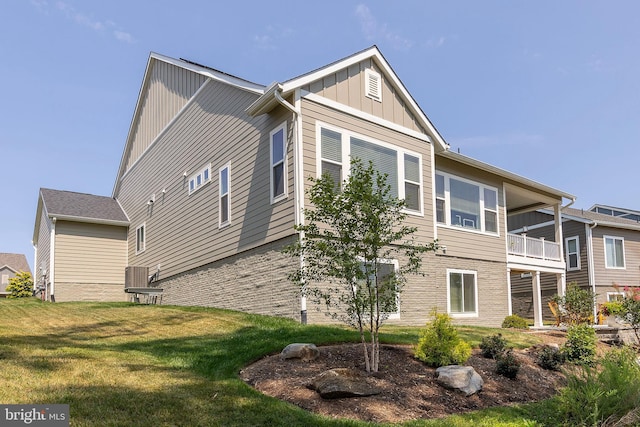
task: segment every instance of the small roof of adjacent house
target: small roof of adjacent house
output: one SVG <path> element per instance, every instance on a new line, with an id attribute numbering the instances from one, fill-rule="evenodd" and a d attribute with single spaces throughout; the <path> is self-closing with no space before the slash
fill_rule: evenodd
<path id="1" fill-rule="evenodd" d="M 6 253 L 0 253 L 0 269 L 7 268 L 15 272 L 25 272 L 32 273 L 26 257 L 24 254 Z"/>
<path id="2" fill-rule="evenodd" d="M 565 208 L 563 211 L 563 217 L 573 220 L 593 225 L 592 224 L 616 228 L 640 230 L 640 222 L 633 220 L 599 213 L 588 210 L 569 208 Z"/>

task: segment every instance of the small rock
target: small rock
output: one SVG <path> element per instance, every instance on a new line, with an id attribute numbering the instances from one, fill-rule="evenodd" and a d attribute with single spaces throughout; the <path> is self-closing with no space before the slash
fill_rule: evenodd
<path id="1" fill-rule="evenodd" d="M 447 388 L 463 392 L 466 396 L 470 396 L 476 393 L 482 389 L 484 382 L 480 375 L 470 366 L 449 365 L 447 366 L 437 368 L 436 373 L 436 381 L 443 386 Z"/>
<path id="2" fill-rule="evenodd" d="M 320 353 L 319 349 L 314 344 L 306 343 L 293 343 L 284 348 L 280 354 L 280 357 L 282 360 L 295 358 L 301 359 L 303 361 L 311 361 L 315 360 L 319 357 Z"/>
<path id="3" fill-rule="evenodd" d="M 347 368 L 336 368 L 323 372 L 314 378 L 309 388 L 317 391 L 322 398 L 329 399 L 352 397 L 364 397 L 379 394 L 381 391 L 376 387 L 368 382 L 366 378 L 361 376 L 358 372 Z"/>

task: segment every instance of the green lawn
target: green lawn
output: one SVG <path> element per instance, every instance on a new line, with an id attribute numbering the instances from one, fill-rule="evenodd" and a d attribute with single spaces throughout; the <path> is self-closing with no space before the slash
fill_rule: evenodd
<path id="1" fill-rule="evenodd" d="M 238 376 L 239 369 L 264 355 L 278 352 L 290 342 L 311 342 L 324 344 L 358 340 L 356 333 L 340 327 L 304 326 L 290 320 L 205 308 L 135 305 L 124 303 L 43 303 L 34 299 L 22 300 L 0 300 L 0 403 L 65 403 L 70 405 L 71 426 L 291 426 L 305 425 L 334 426 L 362 426 L 371 424 L 351 421 L 334 420 L 313 415 L 289 404 L 262 395 L 243 383 Z M 412 422 L 406 425 L 435 426 L 528 426 L 554 424 L 548 417 L 553 401 L 519 407 L 501 408 L 441 420 Z M 386 326 L 380 339 L 388 343 L 416 343 L 420 328 Z M 483 335 L 497 333 L 492 328 L 460 328 L 461 335 L 477 345 Z M 514 345 L 525 347 L 536 342 L 534 337 L 509 331 L 500 331 Z"/>

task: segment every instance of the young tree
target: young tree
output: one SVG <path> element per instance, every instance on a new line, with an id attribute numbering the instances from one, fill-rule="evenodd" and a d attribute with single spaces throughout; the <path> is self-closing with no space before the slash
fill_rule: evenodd
<path id="1" fill-rule="evenodd" d="M 29 297 L 33 295 L 33 280 L 31 274 L 27 272 L 18 272 L 16 276 L 10 279 L 6 291 L 11 292 L 8 298 L 16 298 Z"/>
<path id="2" fill-rule="evenodd" d="M 312 301 L 325 306 L 328 315 L 358 329 L 363 347 L 366 370 L 377 372 L 379 367 L 379 328 L 390 313 L 398 311 L 398 297 L 407 274 L 419 273 L 422 253 L 437 250 L 437 242 L 418 244 L 413 236 L 417 229 L 403 224 L 406 216 L 403 211 L 406 202 L 393 196 L 385 175 L 377 172 L 371 162 L 366 168 L 359 159 L 353 159 L 350 174 L 341 189 L 328 174 L 318 179 L 311 179 L 313 184 L 308 193 L 314 209 L 304 209 L 306 224 L 295 227 L 301 234 L 301 238 L 294 244 L 285 249 L 285 253 L 301 257 L 303 268 L 291 274 L 290 278 L 301 286 L 302 293 Z"/>

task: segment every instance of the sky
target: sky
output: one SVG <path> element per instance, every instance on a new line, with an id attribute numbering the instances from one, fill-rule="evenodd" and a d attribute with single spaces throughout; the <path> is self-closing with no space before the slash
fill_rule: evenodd
<path id="1" fill-rule="evenodd" d="M 4 0 L 0 26 L 0 252 L 24 253 L 33 268 L 32 241 L 39 187 L 111 196 L 114 182 L 150 52 L 191 60 L 263 85 L 288 80 L 376 44 L 413 97 L 453 150 L 576 196 L 574 207 L 587 209 L 597 203 L 640 210 L 640 188 L 636 176 L 640 158 L 640 2 L 633 0 L 440 1 L 424 0 L 362 1 L 340 0 L 306 1 L 116 0 Z"/>

